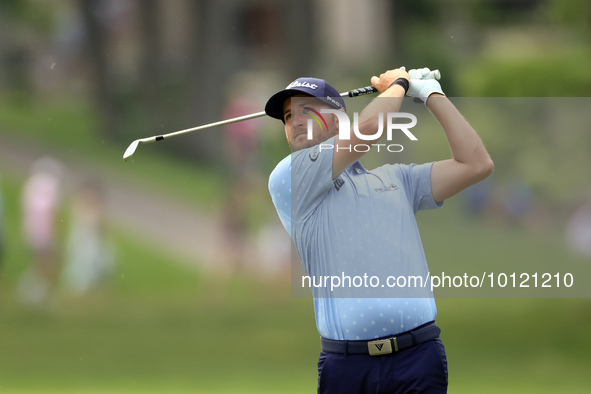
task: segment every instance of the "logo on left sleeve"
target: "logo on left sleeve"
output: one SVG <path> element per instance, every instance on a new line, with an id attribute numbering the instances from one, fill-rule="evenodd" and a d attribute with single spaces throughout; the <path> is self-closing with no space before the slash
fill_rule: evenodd
<path id="1" fill-rule="evenodd" d="M 344 184 L 346 182 L 339 177 L 333 181 L 334 186 L 337 191 L 339 191 Z"/>

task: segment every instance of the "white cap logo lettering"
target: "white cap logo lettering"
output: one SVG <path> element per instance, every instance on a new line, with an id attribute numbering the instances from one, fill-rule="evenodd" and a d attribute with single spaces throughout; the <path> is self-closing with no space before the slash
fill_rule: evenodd
<path id="1" fill-rule="evenodd" d="M 313 90 L 317 88 L 319 86 L 315 84 L 311 84 L 307 82 L 303 82 L 303 83 L 298 81 L 294 81 L 285 88 L 288 89 L 289 89 L 297 87 L 301 87 L 313 89 Z"/>

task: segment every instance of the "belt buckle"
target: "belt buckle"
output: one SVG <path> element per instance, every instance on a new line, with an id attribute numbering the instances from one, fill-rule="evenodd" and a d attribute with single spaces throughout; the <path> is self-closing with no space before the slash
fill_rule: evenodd
<path id="1" fill-rule="evenodd" d="M 368 342 L 368 351 L 371 356 L 378 356 L 392 353 L 392 344 L 391 339 L 383 339 L 371 341 Z M 393 341 L 396 341 L 395 337 Z"/>

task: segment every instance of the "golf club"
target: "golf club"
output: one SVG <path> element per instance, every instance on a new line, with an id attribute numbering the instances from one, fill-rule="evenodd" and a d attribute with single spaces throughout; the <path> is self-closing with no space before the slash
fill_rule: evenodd
<path id="1" fill-rule="evenodd" d="M 134 154 L 139 144 L 148 143 L 159 141 L 172 137 L 209 128 L 225 125 L 248 120 L 258 118 L 266 115 L 267 114 L 263 111 L 255 113 L 237 117 L 204 125 L 186 129 L 162 135 L 155 136 L 134 140 L 125 151 L 123 156 L 123 160 L 126 160 Z M 379 92 L 372 86 L 368 86 L 352 90 L 339 94 L 343 97 L 356 97 L 375 93 Z M 432 70 L 424 79 L 435 79 L 439 80 L 441 76 L 439 70 Z"/>

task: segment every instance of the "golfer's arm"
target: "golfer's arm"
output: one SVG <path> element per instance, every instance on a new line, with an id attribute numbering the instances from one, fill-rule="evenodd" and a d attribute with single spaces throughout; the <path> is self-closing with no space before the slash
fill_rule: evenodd
<path id="1" fill-rule="evenodd" d="M 492 173 L 494 165 L 482 141 L 475 131 L 450 101 L 445 96 L 434 94 L 427 100 L 427 106 L 442 126 L 450 146 L 453 158 L 434 163 L 431 172 L 431 185 L 433 198 L 438 203 L 458 193 L 468 187 L 484 179 Z"/>
<path id="2" fill-rule="evenodd" d="M 405 92 L 404 88 L 399 85 L 392 85 L 367 105 L 360 114 L 358 122 L 359 132 L 364 135 L 375 135 L 379 128 L 379 113 L 384 113 L 383 121 L 386 122 L 388 112 L 398 112 L 402 103 Z M 344 170 L 363 156 L 365 152 L 355 152 L 354 146 L 362 144 L 367 145 L 371 145 L 378 142 L 381 137 L 381 135 L 376 138 L 368 140 L 358 138 L 353 129 L 353 121 L 350 132 L 351 140 L 340 140 L 338 134 L 335 140 L 335 146 L 333 154 L 332 174 L 333 179 L 339 176 Z M 384 98 L 392 98 L 387 100 Z M 384 130 L 386 126 L 383 124 Z"/>

